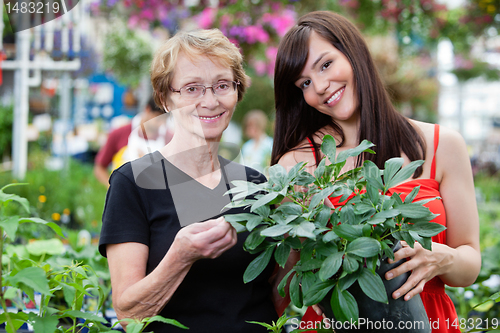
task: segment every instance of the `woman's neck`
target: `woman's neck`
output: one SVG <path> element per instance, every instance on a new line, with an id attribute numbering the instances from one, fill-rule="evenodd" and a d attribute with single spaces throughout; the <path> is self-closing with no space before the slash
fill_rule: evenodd
<path id="1" fill-rule="evenodd" d="M 174 138 L 164 147 L 160 151 L 165 158 L 171 163 L 189 175 L 194 178 L 200 178 L 219 170 L 220 168 L 220 164 L 218 158 L 218 153 L 219 141 L 213 141 L 197 140 L 193 141 L 176 138 L 174 134 Z"/>

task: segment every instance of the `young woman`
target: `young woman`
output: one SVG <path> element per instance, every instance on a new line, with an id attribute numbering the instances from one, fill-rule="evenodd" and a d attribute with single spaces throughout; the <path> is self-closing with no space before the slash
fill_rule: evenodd
<path id="1" fill-rule="evenodd" d="M 440 215 L 433 221 L 445 225 L 448 229 L 433 238 L 432 251 L 425 250 L 417 242 L 413 249 L 406 244 L 395 256 L 395 260 L 408 259 L 404 264 L 388 272 L 384 277 L 390 279 L 408 271 L 412 272 L 406 283 L 393 293 L 394 298 L 404 297 L 406 301 L 420 293 L 434 332 L 459 332 L 451 324 L 457 316 L 453 303 L 445 292 L 444 286 L 469 286 L 477 278 L 481 264 L 479 241 L 478 218 L 471 167 L 464 141 L 458 133 L 446 128 L 405 118 L 392 105 L 363 38 L 355 26 L 342 16 L 329 12 L 313 12 L 302 16 L 281 41 L 277 57 L 275 75 L 276 124 L 271 164 L 279 163 L 288 169 L 300 161 L 308 161 L 308 171 L 312 173 L 322 156 L 319 147 L 325 134 L 333 135 L 337 143 L 337 152 L 356 147 L 364 138 L 375 144 L 376 155 L 366 154 L 357 159 L 351 158 L 346 164 L 344 172 L 360 165 L 364 159 L 370 159 L 382 168 L 386 160 L 393 157 L 402 157 L 406 163 L 421 159 L 426 161 L 410 179 L 391 189 L 405 196 L 416 186 L 421 186 L 417 200 L 427 197 L 441 196 L 442 200 L 435 200 L 427 205 L 433 212 Z M 309 308 L 302 320 L 321 320 Z M 341 204 L 334 198 L 330 199 L 335 206 Z"/>

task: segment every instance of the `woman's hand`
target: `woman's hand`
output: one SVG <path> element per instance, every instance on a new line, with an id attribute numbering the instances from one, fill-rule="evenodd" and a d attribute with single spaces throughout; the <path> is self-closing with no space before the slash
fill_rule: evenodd
<path id="1" fill-rule="evenodd" d="M 420 243 L 415 242 L 413 249 L 406 242 L 400 241 L 403 247 L 394 253 L 394 261 L 389 259 L 388 262 L 391 263 L 407 258 L 409 259 L 397 267 L 389 271 L 385 275 L 386 279 L 389 280 L 411 270 L 411 274 L 406 282 L 391 295 L 396 299 L 403 295 L 406 302 L 416 295 L 423 291 L 425 283 L 434 277 L 443 273 L 451 264 L 452 259 L 450 253 L 438 251 L 436 248 L 444 245 L 433 243 L 433 251 L 425 250 Z"/>
<path id="2" fill-rule="evenodd" d="M 206 258 L 217 258 L 224 252 L 236 244 L 237 240 L 237 232 L 229 223 L 225 221 L 224 217 L 219 217 L 218 219 L 214 219 L 199 223 L 194 223 L 181 229 L 176 236 L 172 247 L 176 252 L 180 260 L 192 263 L 199 259 Z"/>

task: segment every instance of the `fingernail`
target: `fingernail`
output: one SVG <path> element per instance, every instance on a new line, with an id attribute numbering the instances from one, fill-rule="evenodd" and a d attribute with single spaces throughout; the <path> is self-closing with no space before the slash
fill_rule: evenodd
<path id="1" fill-rule="evenodd" d="M 398 291 L 395 295 L 396 300 L 398 297 L 399 299 L 400 294 Z"/>
<path id="2" fill-rule="evenodd" d="M 409 299 L 411 298 L 410 295 L 405 295 L 404 300 L 405 298 L 405 301 L 411 300 Z"/>
<path id="3" fill-rule="evenodd" d="M 387 279 L 392 279 L 393 277 L 393 273 L 388 273 L 387 275 Z"/>

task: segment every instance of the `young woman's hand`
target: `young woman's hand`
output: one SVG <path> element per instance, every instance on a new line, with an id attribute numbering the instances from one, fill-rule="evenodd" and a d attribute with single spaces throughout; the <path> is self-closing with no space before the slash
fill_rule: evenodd
<path id="1" fill-rule="evenodd" d="M 445 272 L 451 263 L 451 255 L 446 252 L 440 252 L 437 248 L 444 245 L 433 243 L 433 252 L 423 248 L 420 243 L 415 242 L 413 249 L 405 242 L 401 240 L 402 248 L 394 253 L 394 261 L 389 259 L 389 264 L 407 258 L 407 261 L 402 263 L 401 265 L 389 271 L 385 275 L 386 279 L 391 279 L 407 272 L 411 270 L 411 274 L 406 282 L 391 295 L 396 299 L 404 295 L 404 299 L 408 300 L 423 291 L 425 283 L 434 277 Z"/>
<path id="2" fill-rule="evenodd" d="M 199 223 L 194 223 L 183 228 L 176 235 L 172 248 L 176 253 L 180 260 L 184 260 L 188 262 L 193 262 L 199 259 L 206 258 L 217 258 L 224 252 L 236 244 L 237 240 L 237 231 L 222 217 L 218 218 Z"/>

